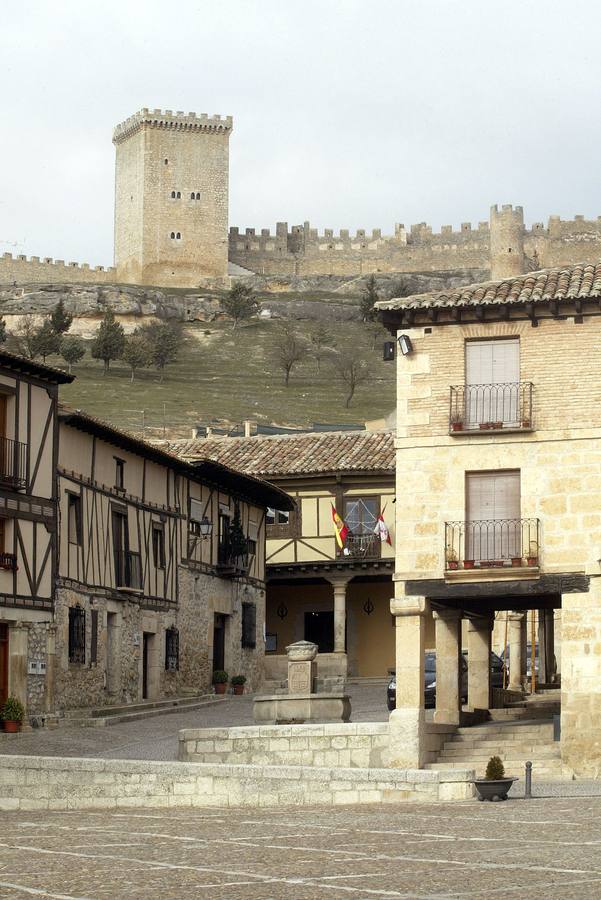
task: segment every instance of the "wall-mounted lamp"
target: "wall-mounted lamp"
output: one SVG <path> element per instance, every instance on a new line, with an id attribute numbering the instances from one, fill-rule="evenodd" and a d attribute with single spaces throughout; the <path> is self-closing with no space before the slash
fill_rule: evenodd
<path id="1" fill-rule="evenodd" d="M 204 540 L 212 535 L 213 527 L 213 523 L 204 515 L 199 524 L 199 528 L 201 536 Z"/>
<path id="2" fill-rule="evenodd" d="M 398 337 L 398 342 L 401 353 L 405 356 L 409 355 L 413 352 L 413 348 L 411 340 L 408 336 L 403 334 Z"/>
<path id="3" fill-rule="evenodd" d="M 395 345 L 394 341 L 385 341 L 383 344 L 383 361 L 389 361 L 394 360 L 395 356 Z"/>

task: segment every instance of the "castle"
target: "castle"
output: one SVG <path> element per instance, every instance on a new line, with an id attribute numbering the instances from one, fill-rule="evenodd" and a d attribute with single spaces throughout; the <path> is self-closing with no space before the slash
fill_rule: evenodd
<path id="1" fill-rule="evenodd" d="M 601 255 L 601 217 L 586 221 L 582 215 L 566 222 L 552 215 L 546 226 L 541 222 L 525 228 L 522 207 L 492 206 L 489 221 L 480 222 L 476 228 L 464 222 L 458 231 L 444 225 L 437 234 L 425 223 L 395 226 L 394 234 L 384 237 L 379 229 L 357 231 L 352 237 L 348 230 L 318 232 L 309 222 L 289 228 L 286 222 L 277 223 L 274 235 L 268 230 L 228 228 L 229 141 L 233 117 L 144 109 L 117 126 L 112 136 L 116 151 L 115 180 L 115 265 L 109 269 L 47 258 L 4 255 L 0 258 L 0 283 L 125 283 L 149 286 L 195 288 L 206 284 L 226 285 L 229 262 L 258 275 L 280 277 L 340 276 L 350 278 L 373 273 L 434 273 L 458 278 L 464 283 L 511 276 L 535 269 L 584 261 Z"/>

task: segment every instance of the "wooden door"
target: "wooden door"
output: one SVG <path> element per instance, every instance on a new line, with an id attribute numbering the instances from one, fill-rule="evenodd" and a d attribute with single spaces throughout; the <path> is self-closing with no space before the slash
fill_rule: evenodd
<path id="1" fill-rule="evenodd" d="M 225 666 L 225 616 L 222 614 L 214 614 L 213 647 L 213 671 L 224 670 Z"/>
<path id="2" fill-rule="evenodd" d="M 142 689 L 142 699 L 148 699 L 149 693 L 148 695 L 149 655 L 149 644 L 151 636 L 149 633 L 143 633 L 143 658 Z"/>
<path id="3" fill-rule="evenodd" d="M 0 477 L 8 478 L 13 470 L 12 465 L 13 461 L 10 457 L 10 445 L 6 437 L 7 409 L 7 399 L 6 395 L 0 394 Z"/>
<path id="4" fill-rule="evenodd" d="M 121 587 L 126 586 L 126 551 L 128 547 L 127 518 L 125 514 L 116 510 L 112 510 L 111 516 L 114 560 L 115 568 L 115 583 L 116 587 Z"/>
<path id="5" fill-rule="evenodd" d="M 0 708 L 4 703 L 8 696 L 8 667 L 9 645 L 9 632 L 7 624 L 0 624 Z"/>
<path id="6" fill-rule="evenodd" d="M 519 338 L 503 340 L 467 342 L 465 346 L 466 420 L 469 425 L 475 426 L 481 423 L 500 422 L 507 425 L 517 423 L 519 419 L 519 387 L 520 375 Z"/>
<path id="7" fill-rule="evenodd" d="M 469 473 L 466 478 L 466 546 L 467 558 L 478 560 L 500 560 L 521 556 L 520 489 L 520 471 L 499 471 L 501 472 Z"/>

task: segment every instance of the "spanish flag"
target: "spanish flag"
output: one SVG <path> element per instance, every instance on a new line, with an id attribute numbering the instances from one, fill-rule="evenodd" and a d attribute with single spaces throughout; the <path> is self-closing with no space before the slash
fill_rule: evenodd
<path id="1" fill-rule="evenodd" d="M 340 549 L 344 549 L 345 542 L 350 529 L 347 526 L 338 514 L 334 505 L 332 503 L 332 515 L 336 536 L 337 543 Z"/>

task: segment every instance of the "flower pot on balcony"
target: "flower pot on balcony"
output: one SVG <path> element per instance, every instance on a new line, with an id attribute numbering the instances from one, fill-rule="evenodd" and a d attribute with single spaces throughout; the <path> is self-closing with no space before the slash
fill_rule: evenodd
<path id="1" fill-rule="evenodd" d="M 461 421 L 456 421 L 451 423 L 451 430 L 454 432 L 458 432 L 463 430 L 463 422 Z"/>
<path id="2" fill-rule="evenodd" d="M 447 568 L 450 570 L 457 570 L 458 568 L 458 561 L 456 560 L 448 560 L 447 563 Z"/>
<path id="3" fill-rule="evenodd" d="M 503 423 L 502 421 L 499 421 L 492 423 L 492 428 L 497 430 L 501 430 L 503 427 Z"/>
<path id="4" fill-rule="evenodd" d="M 524 418 L 521 422 L 521 427 L 525 429 L 527 429 L 531 427 L 531 420 L 527 418 Z"/>
<path id="5" fill-rule="evenodd" d="M 463 564 L 464 569 L 473 569 L 475 566 L 475 562 L 473 559 L 467 560 L 469 559 L 464 559 Z"/>
<path id="6" fill-rule="evenodd" d="M 5 732 L 10 733 L 18 733 L 20 730 L 20 724 L 18 721 L 10 720 L 4 720 L 3 724 Z"/>
<path id="7" fill-rule="evenodd" d="M 479 429 L 482 430 L 488 430 L 490 426 L 489 427 L 489 423 L 480 423 L 479 425 Z"/>
<path id="8" fill-rule="evenodd" d="M 527 557 L 527 563 L 529 567 L 534 567 L 538 566 L 538 557 L 536 556 L 531 556 Z"/>
<path id="9" fill-rule="evenodd" d="M 511 560 L 512 567 L 521 567 L 522 565 L 522 558 L 520 557 L 512 557 Z"/>

